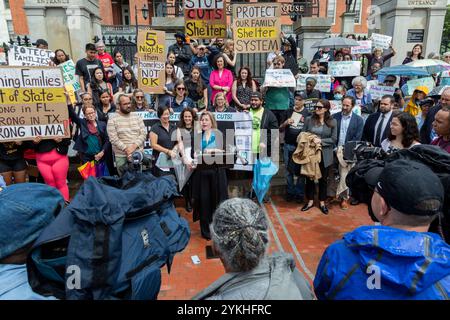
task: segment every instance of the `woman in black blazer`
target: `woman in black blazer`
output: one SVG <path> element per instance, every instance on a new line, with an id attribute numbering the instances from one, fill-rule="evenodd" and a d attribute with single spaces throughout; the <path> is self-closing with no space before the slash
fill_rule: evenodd
<path id="1" fill-rule="evenodd" d="M 320 209 L 324 214 L 328 214 L 328 209 L 325 204 L 327 193 L 327 185 L 328 169 L 333 163 L 333 150 L 337 142 L 337 123 L 335 119 L 333 119 L 330 113 L 330 105 L 329 101 L 325 99 L 322 99 L 317 102 L 312 116 L 306 119 L 304 130 L 319 136 L 315 139 L 315 143 L 320 143 L 322 147 L 322 155 L 320 164 L 320 168 L 322 177 L 319 181 L 319 193 Z M 315 182 L 309 179 L 306 179 L 306 196 L 308 201 L 301 210 L 306 211 L 313 207 L 314 200 Z"/>

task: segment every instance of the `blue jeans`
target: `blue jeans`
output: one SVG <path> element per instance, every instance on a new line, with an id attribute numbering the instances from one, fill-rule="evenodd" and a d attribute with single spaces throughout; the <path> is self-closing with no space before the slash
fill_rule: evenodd
<path id="1" fill-rule="evenodd" d="M 287 166 L 292 155 L 296 149 L 296 146 L 285 143 L 283 149 L 284 161 L 286 169 L 285 174 L 287 185 L 287 194 L 294 197 L 299 198 L 303 198 L 305 191 L 305 180 L 303 176 L 297 176 L 293 173 L 289 172 Z M 295 182 L 296 177 L 297 181 Z"/>

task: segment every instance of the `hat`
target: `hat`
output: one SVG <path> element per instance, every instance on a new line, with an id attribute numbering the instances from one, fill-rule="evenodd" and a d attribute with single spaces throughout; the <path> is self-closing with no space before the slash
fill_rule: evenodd
<path id="1" fill-rule="evenodd" d="M 303 91 L 295 91 L 294 94 L 294 98 L 297 97 L 299 97 L 304 100 L 307 99 L 307 94 Z"/>
<path id="2" fill-rule="evenodd" d="M 314 85 L 318 84 L 317 83 L 317 81 L 315 77 L 307 77 L 305 81 L 307 83 L 311 81 L 314 82 Z"/>
<path id="3" fill-rule="evenodd" d="M 443 186 L 439 178 L 430 168 L 423 164 L 415 161 L 399 159 L 389 163 L 385 167 L 381 172 L 377 184 L 377 190 L 387 203 L 391 207 L 404 214 L 422 216 L 429 216 L 437 214 L 441 211 L 444 200 L 444 191 Z M 423 206 L 424 200 L 434 200 L 427 207 Z"/>
<path id="4" fill-rule="evenodd" d="M 258 98 L 258 99 L 262 100 L 262 95 L 261 93 L 256 91 L 257 92 L 252 92 L 251 97 L 252 98 Z"/>
<path id="5" fill-rule="evenodd" d="M 57 189 L 43 184 L 33 183 L 23 183 L 11 185 L 5 188 L 0 192 L 0 259 L 7 257 L 16 251 L 35 241 L 45 227 L 53 221 L 55 216 L 64 206 L 64 200 L 60 193 Z"/>
<path id="6" fill-rule="evenodd" d="M 183 41 L 184 43 L 185 39 L 185 35 L 181 32 L 177 32 L 177 34 L 176 32 L 174 36 L 175 38 L 180 37 Z"/>
<path id="7" fill-rule="evenodd" d="M 43 45 L 48 47 L 48 42 L 46 40 L 42 39 L 38 39 L 35 43 L 32 44 L 37 47 L 38 46 Z"/>

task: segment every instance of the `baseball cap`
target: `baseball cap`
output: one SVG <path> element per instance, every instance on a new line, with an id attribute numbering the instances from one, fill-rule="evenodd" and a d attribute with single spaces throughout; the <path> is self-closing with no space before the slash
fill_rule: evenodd
<path id="1" fill-rule="evenodd" d="M 432 105 L 430 106 L 434 105 L 434 101 L 433 98 L 429 97 L 426 98 L 422 100 L 418 101 L 418 105 L 421 106 L 428 105 Z"/>
<path id="2" fill-rule="evenodd" d="M 182 32 L 179 32 L 175 33 L 174 37 L 176 38 L 178 37 L 182 39 L 184 42 L 185 40 L 185 36 Z"/>
<path id="3" fill-rule="evenodd" d="M 307 99 L 307 94 L 303 91 L 295 91 L 294 94 L 294 98 L 299 97 L 304 100 Z"/>
<path id="4" fill-rule="evenodd" d="M 38 39 L 35 43 L 32 44 L 35 46 L 43 45 L 48 47 L 48 42 L 46 40 L 42 39 Z"/>
<path id="5" fill-rule="evenodd" d="M 444 200 L 444 191 L 442 183 L 438 177 L 430 168 L 423 164 L 415 161 L 399 159 L 389 163 L 385 167 L 380 173 L 376 187 L 377 191 L 385 200 L 389 206 L 404 214 L 422 216 L 429 216 L 437 214 L 441 211 Z M 427 203 L 430 205 L 424 206 L 423 202 L 427 200 L 431 200 Z"/>
<path id="6" fill-rule="evenodd" d="M 257 92 L 252 92 L 251 97 L 252 98 L 258 98 L 258 99 L 262 100 L 262 95 L 261 93 L 256 91 Z"/>
<path id="7" fill-rule="evenodd" d="M 7 257 L 16 251 L 35 241 L 46 226 L 50 224 L 54 219 L 56 214 L 64 207 L 64 199 L 57 189 L 44 184 L 34 183 L 21 183 L 6 187 L 0 191 L 0 259 Z"/>

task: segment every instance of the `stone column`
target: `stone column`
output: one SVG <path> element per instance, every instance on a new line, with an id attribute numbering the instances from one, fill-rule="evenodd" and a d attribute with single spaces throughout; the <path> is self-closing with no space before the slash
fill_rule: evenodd
<path id="1" fill-rule="evenodd" d="M 433 10 L 433 9 L 429 11 L 428 19 L 428 23 L 425 29 L 424 40 L 426 47 L 424 47 L 425 52 L 424 56 L 426 57 L 430 52 L 440 53 L 440 50 L 442 38 L 442 26 L 444 25 L 445 19 L 446 11 L 442 10 Z"/>
<path id="2" fill-rule="evenodd" d="M 332 18 L 315 18 L 302 18 L 294 23 L 294 31 L 298 36 L 299 42 L 299 46 L 301 49 L 302 54 L 308 61 L 312 60 L 314 55 L 317 51 L 317 48 L 310 48 L 314 43 L 321 40 L 325 38 L 327 33 L 330 29 L 332 24 Z"/>
<path id="3" fill-rule="evenodd" d="M 72 11 L 70 18 L 74 22 L 68 25 L 70 42 L 72 45 L 72 59 L 75 61 L 85 56 L 85 44 L 93 42 L 93 37 L 96 36 L 92 33 L 91 26 L 91 14 L 86 10 L 80 7 L 80 9 Z"/>
<path id="4" fill-rule="evenodd" d="M 27 8 L 26 13 L 27 14 L 28 26 L 30 33 L 29 37 L 34 41 L 40 38 L 46 39 L 48 38 L 47 33 L 47 28 L 45 12 L 47 10 L 44 8 Z"/>
<path id="5" fill-rule="evenodd" d="M 344 12 L 341 16 L 342 21 L 341 28 L 341 33 L 343 37 L 347 36 L 349 34 L 354 34 L 355 26 L 355 18 L 356 14 L 353 12 Z"/>

